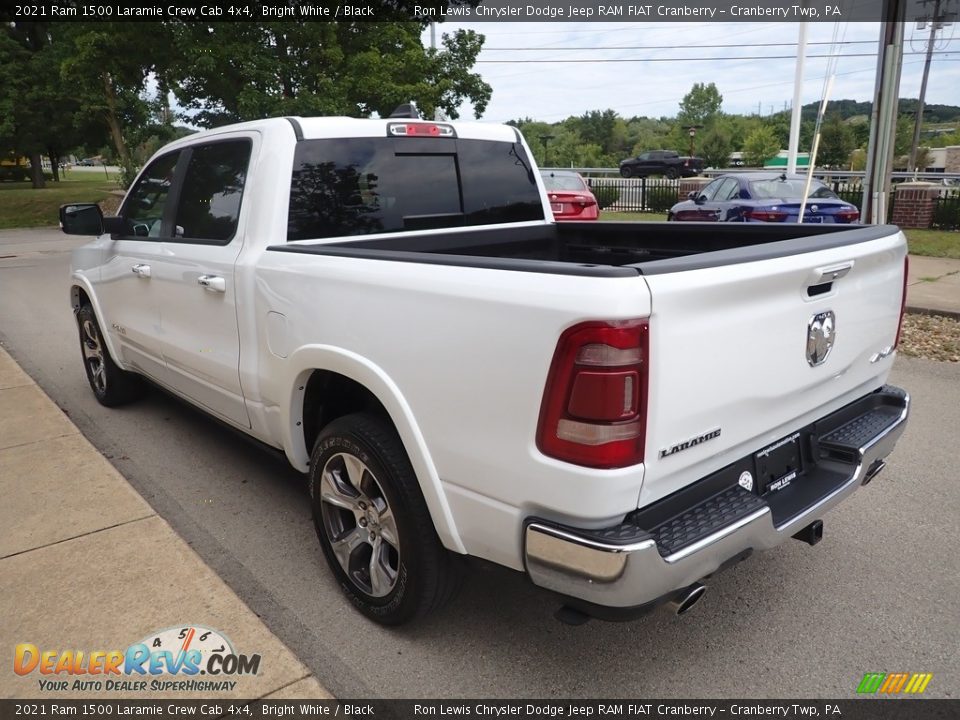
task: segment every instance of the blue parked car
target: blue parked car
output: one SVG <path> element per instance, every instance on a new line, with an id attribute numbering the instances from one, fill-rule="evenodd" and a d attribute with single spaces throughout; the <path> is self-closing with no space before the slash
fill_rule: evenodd
<path id="1" fill-rule="evenodd" d="M 756 172 L 720 175 L 698 192 L 690 193 L 689 199 L 674 205 L 668 212 L 667 220 L 674 221 L 767 222 L 797 222 L 806 178 L 781 174 Z M 856 223 L 859 219 L 859 212 L 856 206 L 842 200 L 828 187 L 818 180 L 812 180 L 803 219 L 803 223 Z"/>

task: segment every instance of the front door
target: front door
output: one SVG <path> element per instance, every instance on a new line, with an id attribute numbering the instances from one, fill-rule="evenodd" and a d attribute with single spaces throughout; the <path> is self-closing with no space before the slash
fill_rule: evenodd
<path id="1" fill-rule="evenodd" d="M 168 200 L 181 151 L 173 151 L 156 159 L 141 173 L 118 214 L 126 220 L 124 231 L 111 237 L 96 288 L 100 308 L 103 331 L 109 334 L 124 366 L 134 369 L 162 383 L 166 382 L 166 368 L 161 346 L 159 293 L 155 273 L 164 260 L 163 236 L 165 214 L 170 210 Z"/>

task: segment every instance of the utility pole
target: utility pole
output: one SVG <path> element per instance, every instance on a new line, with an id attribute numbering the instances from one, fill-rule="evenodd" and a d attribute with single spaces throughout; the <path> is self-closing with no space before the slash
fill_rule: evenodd
<path id="1" fill-rule="evenodd" d="M 930 67 L 937 33 L 944 25 L 945 16 L 940 14 L 941 0 L 933 0 L 934 4 L 933 14 L 930 20 L 930 33 L 926 49 L 926 55 L 917 109 L 915 119 L 915 124 L 912 144 L 910 149 L 908 167 L 908 172 L 915 172 L 921 132 L 923 111 Z M 927 20 L 923 19 L 917 23 L 921 30 Z M 923 0 L 925 5 L 930 0 Z"/>
<path id="2" fill-rule="evenodd" d="M 807 23 L 801 21 L 799 29 L 794 85 L 793 103 L 789 136 L 787 174 L 792 175 L 796 173 L 797 159 L 801 122 L 802 104 L 802 91 L 807 35 Z"/>
<path id="3" fill-rule="evenodd" d="M 866 223 L 881 224 L 887 222 L 887 204 L 889 199 L 891 170 L 897 118 L 899 88 L 902 65 L 904 25 L 906 10 L 906 0 L 890 0 L 883 5 L 883 19 L 878 47 L 877 70 L 871 117 L 871 126 L 867 157 L 867 165 L 864 179 L 861 217 Z"/>

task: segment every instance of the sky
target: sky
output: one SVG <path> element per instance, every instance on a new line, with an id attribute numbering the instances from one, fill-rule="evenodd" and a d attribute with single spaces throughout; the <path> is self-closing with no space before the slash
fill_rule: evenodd
<path id="1" fill-rule="evenodd" d="M 487 37 L 475 68 L 493 88 L 492 99 L 481 119 L 497 123 L 525 117 L 552 123 L 593 110 L 613 109 L 621 116 L 675 117 L 680 101 L 695 82 L 715 83 L 723 98 L 723 112 L 767 115 L 787 108 L 792 102 L 799 23 L 714 23 L 498 22 L 445 22 L 437 25 L 437 43 L 443 33 L 467 27 Z M 829 60 L 816 55 L 839 54 L 830 99 L 872 100 L 881 23 L 845 23 L 807 22 L 808 43 L 802 95 L 802 104 L 821 100 Z M 928 82 L 926 103 L 960 105 L 960 23 L 939 30 Z M 918 97 L 929 30 L 906 24 L 900 97 Z M 475 113 L 468 103 L 461 108 L 461 119 L 472 119 Z M 430 42 L 429 29 L 423 36 L 425 46 Z M 835 37 L 843 45 L 831 46 Z"/>

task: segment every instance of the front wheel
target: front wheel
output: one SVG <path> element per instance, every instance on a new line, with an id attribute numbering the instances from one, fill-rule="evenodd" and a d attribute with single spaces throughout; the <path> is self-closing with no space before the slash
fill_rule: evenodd
<path id="1" fill-rule="evenodd" d="M 350 601 L 366 616 L 384 625 L 399 625 L 425 615 L 447 602 L 458 588 L 461 576 L 459 560 L 445 549 L 438 538 L 412 466 L 394 429 L 376 416 L 355 413 L 335 420 L 318 437 L 311 456 L 310 487 L 314 524 L 327 563 Z"/>
<path id="2" fill-rule="evenodd" d="M 104 341 L 103 336 L 94 311 L 91 305 L 85 303 L 76 313 L 80 343 L 85 370 L 89 384 L 98 402 L 107 407 L 113 407 L 133 402 L 144 395 L 145 386 L 141 378 L 135 374 L 124 371 L 115 364 Z"/>
<path id="3" fill-rule="evenodd" d="M 623 178 L 631 178 L 634 174 L 632 169 L 628 166 L 624 166 L 620 168 L 620 173 Z"/>

